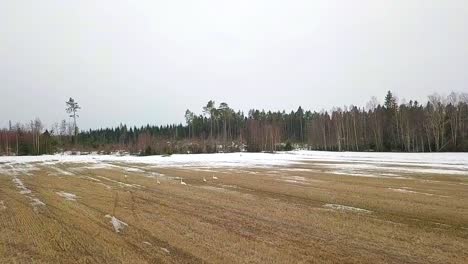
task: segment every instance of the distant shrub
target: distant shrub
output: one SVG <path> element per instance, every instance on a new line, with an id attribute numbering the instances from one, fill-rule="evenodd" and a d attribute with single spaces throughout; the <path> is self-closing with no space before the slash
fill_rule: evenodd
<path id="1" fill-rule="evenodd" d="M 289 142 L 288 141 L 284 147 L 284 151 L 292 151 L 293 149 L 292 144 Z"/>
<path id="2" fill-rule="evenodd" d="M 151 147 L 152 146 L 147 146 L 144 151 L 143 151 L 139 154 L 142 156 L 148 156 L 153 155 L 153 151 Z"/>

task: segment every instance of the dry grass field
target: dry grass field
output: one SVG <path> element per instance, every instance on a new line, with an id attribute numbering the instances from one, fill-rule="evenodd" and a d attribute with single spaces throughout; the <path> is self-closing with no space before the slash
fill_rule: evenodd
<path id="1" fill-rule="evenodd" d="M 364 177 L 336 174 L 317 162 L 310 161 L 294 166 L 270 167 L 205 168 L 185 167 L 160 167 L 141 164 L 112 163 L 111 166 L 89 167 L 72 163 L 3 164 L 0 174 L 0 263 L 468 263 L 468 177 L 460 175 L 405 173 L 404 177 Z"/>

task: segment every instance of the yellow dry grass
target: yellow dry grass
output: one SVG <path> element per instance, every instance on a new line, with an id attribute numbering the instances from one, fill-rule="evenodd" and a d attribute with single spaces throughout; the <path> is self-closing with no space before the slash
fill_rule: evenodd
<path id="1" fill-rule="evenodd" d="M 118 168 L 98 169 L 86 169 L 73 165 L 42 166 L 30 175 L 16 175 L 34 196 L 46 204 L 33 206 L 27 194 L 21 194 L 13 182 L 12 175 L 0 175 L 0 263 L 468 263 L 468 178 L 462 177 L 412 174 L 410 179 L 357 177 L 331 174 L 325 169 L 307 171 L 313 164 L 301 165 L 304 170 L 270 169 L 218 169 L 207 171 L 185 168 L 159 168 L 139 166 L 142 171 L 130 172 Z M 122 232 L 116 233 L 107 215 L 113 216 L 129 225 Z M 78 196 L 77 201 L 68 201 L 56 193 L 67 192 Z M 152 177 L 151 171 L 165 175 Z M 179 176 L 188 184 L 180 184 Z M 352 208 L 364 209 L 371 212 L 359 211 Z M 213 180 L 213 174 L 220 179 Z M 123 167 L 127 164 L 116 164 Z"/>

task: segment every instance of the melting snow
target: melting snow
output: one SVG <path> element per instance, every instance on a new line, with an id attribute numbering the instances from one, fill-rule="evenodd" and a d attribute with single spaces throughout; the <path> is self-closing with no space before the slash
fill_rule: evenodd
<path id="1" fill-rule="evenodd" d="M 120 220 L 113 216 L 108 215 L 104 216 L 107 218 L 111 218 L 111 220 L 110 222 L 113 226 L 116 233 L 120 233 L 122 231 L 127 227 L 128 227 L 128 224 Z"/>
<path id="2" fill-rule="evenodd" d="M 313 172 L 318 168 L 325 168 L 331 172 L 358 176 L 391 177 L 397 177 L 404 173 L 428 173 L 454 175 L 468 175 L 468 153 L 385 153 L 363 152 L 330 152 L 308 151 L 292 151 L 293 152 L 263 153 L 229 153 L 207 154 L 178 154 L 167 157 L 161 156 L 150 156 L 144 157 L 108 155 L 82 155 L 78 156 L 66 155 L 22 156 L 0 157 L 0 173 L 13 175 L 22 174 L 27 174 L 31 171 L 36 169 L 32 163 L 53 165 L 66 163 L 79 164 L 85 168 L 99 169 L 104 168 L 115 168 L 140 172 L 140 169 L 118 166 L 110 163 L 120 163 L 140 165 L 142 164 L 160 168 L 162 167 L 195 168 L 211 170 L 215 168 L 238 168 L 242 167 L 257 168 L 285 167 L 284 169 L 296 171 Z M 314 168 L 303 168 L 305 162 L 322 162 L 320 163 L 310 163 Z M 299 164 L 301 168 L 293 168 Z"/>
<path id="3" fill-rule="evenodd" d="M 305 177 L 299 176 L 291 176 L 287 177 L 282 177 L 282 180 L 283 182 L 294 183 L 305 185 L 309 185 L 308 181 Z"/>
<path id="4" fill-rule="evenodd" d="M 18 189 L 20 189 L 20 194 L 30 194 L 31 192 L 32 191 L 27 188 L 26 188 L 24 184 L 19 178 L 15 177 L 12 180 L 15 184 Z"/>
<path id="5" fill-rule="evenodd" d="M 144 172 L 144 170 L 136 168 L 130 167 L 128 167 L 124 169 L 128 172 L 142 172 L 140 173 Z"/>
<path id="6" fill-rule="evenodd" d="M 0 164 L 0 174 L 13 175 L 33 175 L 29 172 L 38 170 L 39 169 L 29 163 L 21 162 L 14 162 L 14 164 L 8 164 L 10 162 L 1 162 L 2 158 L 4 158 L 5 157 L 0 157 L 0 162 L 3 163 L 7 163 L 7 164 L 2 166 L 2 164 Z"/>
<path id="7" fill-rule="evenodd" d="M 372 211 L 360 208 L 359 208 L 348 206 L 336 204 L 326 204 L 322 206 L 324 207 L 336 210 L 347 211 L 351 211 L 365 213 L 371 213 Z"/>
<path id="8" fill-rule="evenodd" d="M 31 200 L 31 204 L 36 212 L 37 208 L 37 206 L 45 206 L 45 204 L 33 195 L 31 190 L 27 188 L 21 180 L 15 176 L 14 177 L 12 180 L 15 184 L 16 186 L 20 191 L 20 194 L 24 195 L 30 199 Z"/>
<path id="9" fill-rule="evenodd" d="M 101 182 L 101 180 L 97 179 L 94 178 L 89 176 L 85 176 L 85 178 L 96 182 Z"/>
<path id="10" fill-rule="evenodd" d="M 387 188 L 390 190 L 398 192 L 407 193 L 418 193 L 415 191 L 410 190 L 407 188 L 403 187 L 401 188 Z"/>
<path id="11" fill-rule="evenodd" d="M 136 184 L 131 184 L 125 183 L 118 181 L 102 176 L 96 176 L 99 178 L 115 183 L 120 185 L 121 186 L 129 187 L 133 188 L 137 188 L 141 187 L 140 185 Z"/>
<path id="12" fill-rule="evenodd" d="M 408 187 L 402 187 L 400 188 L 388 188 L 388 189 L 396 192 L 407 193 L 414 194 L 418 194 L 430 196 L 448 197 L 450 196 L 436 195 L 438 194 L 436 194 L 421 192 L 410 190 L 410 188 Z"/>
<path id="13" fill-rule="evenodd" d="M 75 174 L 64 170 L 57 167 L 53 167 L 53 169 L 55 169 L 59 174 L 71 176 L 71 175 L 75 175 Z"/>
<path id="14" fill-rule="evenodd" d="M 45 203 L 44 203 L 37 198 L 32 197 L 28 197 L 30 198 L 32 202 L 31 203 L 35 209 L 36 206 L 45 206 Z"/>
<path id="15" fill-rule="evenodd" d="M 73 201 L 77 201 L 75 200 L 79 197 L 74 194 L 70 193 L 67 193 L 62 191 L 60 192 L 56 192 L 56 194 L 64 198 L 66 199 L 64 200 Z"/>

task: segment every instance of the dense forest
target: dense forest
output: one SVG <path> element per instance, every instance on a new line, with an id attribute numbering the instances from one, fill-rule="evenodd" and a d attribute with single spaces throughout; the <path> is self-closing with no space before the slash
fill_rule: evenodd
<path id="1" fill-rule="evenodd" d="M 412 101 L 399 103 L 389 90 L 381 105 L 375 97 L 370 100 L 365 107 L 350 106 L 341 108 L 334 108 L 330 111 L 313 112 L 299 107 L 296 111 L 286 112 L 275 112 L 252 109 L 247 114 L 231 109 L 225 102 L 218 105 L 210 100 L 199 115 L 187 109 L 185 113 L 186 124 L 159 126 L 128 127 L 123 125 L 113 128 L 79 131 L 77 125 L 79 106 L 72 98 L 66 103 L 66 110 L 72 120 L 54 124 L 47 130 L 38 118 L 27 124 L 16 124 L 0 130 L 0 155 L 38 155 L 66 151 L 97 152 L 101 153 L 124 152 L 141 155 L 184 153 L 200 153 L 246 151 L 253 152 L 287 150 L 302 148 L 314 150 L 343 151 L 391 151 L 416 152 L 468 151 L 468 94 L 451 93 L 447 98 L 435 94 L 428 97 L 428 101 L 423 103 Z"/>

